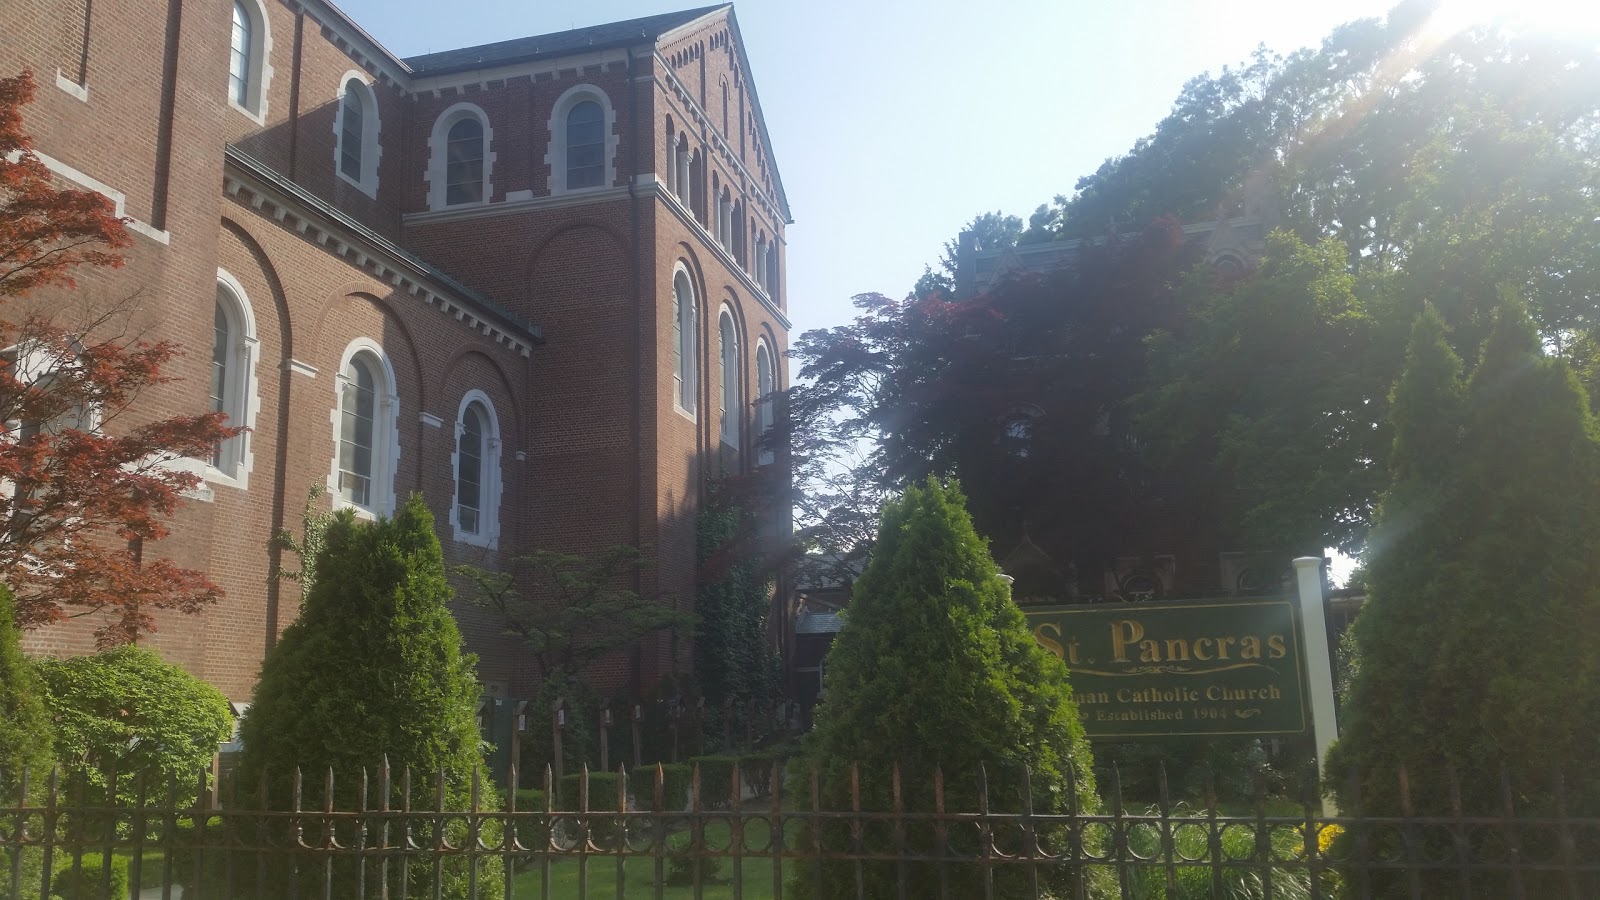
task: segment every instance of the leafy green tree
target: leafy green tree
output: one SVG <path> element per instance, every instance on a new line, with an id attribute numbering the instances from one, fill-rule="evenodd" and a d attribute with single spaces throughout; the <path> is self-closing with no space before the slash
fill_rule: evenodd
<path id="1" fill-rule="evenodd" d="M 592 666 L 617 652 L 630 648 L 647 635 L 692 624 L 693 618 L 659 597 L 645 597 L 626 586 L 633 574 L 646 563 L 646 555 L 635 546 L 619 545 L 590 556 L 541 550 L 513 559 L 504 570 L 487 570 L 472 566 L 459 566 L 454 571 L 468 580 L 475 590 L 465 598 L 500 621 L 508 635 L 522 640 L 541 680 L 587 677 Z"/>
<path id="2" fill-rule="evenodd" d="M 1592 770 L 1594 735 L 1600 731 L 1600 661 L 1591 650 L 1600 629 L 1600 435 L 1581 388 L 1564 362 L 1544 355 L 1530 318 L 1515 304 L 1503 307 L 1477 366 L 1465 382 L 1439 316 L 1431 311 L 1417 320 L 1404 372 L 1391 400 L 1394 446 L 1389 460 L 1394 482 L 1382 501 L 1366 576 L 1371 598 L 1354 627 L 1356 653 L 1340 739 L 1330 759 L 1329 783 L 1348 807 L 1358 783 L 1363 810 L 1390 815 L 1398 811 L 1397 771 L 1406 765 L 1416 809 L 1423 814 L 1449 814 L 1451 802 L 1446 766 L 1459 772 L 1462 801 L 1469 811 L 1501 810 L 1500 767 L 1510 769 L 1513 791 L 1524 812 L 1552 811 L 1552 774 L 1559 769 L 1568 778 L 1570 810 L 1600 810 L 1600 780 Z"/>
<path id="3" fill-rule="evenodd" d="M 1361 291 L 1345 263 L 1344 247 L 1331 237 L 1311 246 L 1282 230 L 1269 235 L 1267 253 L 1254 274 L 1230 283 L 1203 269 L 1190 274 L 1179 296 L 1185 313 L 1174 328 L 1157 332 L 1149 339 L 1150 385 L 1134 401 L 1140 436 L 1149 441 L 1157 465 L 1199 460 L 1198 475 L 1215 488 L 1216 508 L 1246 546 L 1283 555 L 1317 554 L 1332 542 L 1352 551 L 1360 548 L 1376 497 L 1389 477 L 1380 463 L 1387 449 L 1387 397 L 1404 351 L 1393 305 L 1381 290 Z"/>
<path id="4" fill-rule="evenodd" d="M 14 603 L 9 588 L 0 583 L 0 804 L 15 804 L 19 799 L 39 801 L 53 763 L 53 733 L 45 702 L 44 687 L 36 672 L 22 653 Z M 30 849 L 20 856 L 22 896 L 35 896 L 42 867 L 42 855 Z M 11 885 L 13 858 L 0 852 L 0 885 Z M 0 821 L 0 837 L 14 837 L 15 822 Z M 26 798 L 22 797 L 22 774 L 25 769 L 29 773 L 30 789 Z"/>
<path id="5" fill-rule="evenodd" d="M 361 525 L 348 510 L 340 512 L 327 530 L 316 564 L 317 577 L 299 615 L 264 661 L 252 706 L 242 722 L 241 785 L 266 784 L 269 796 L 252 800 L 281 808 L 289 802 L 291 781 L 297 768 L 304 774 L 303 802 L 315 808 L 323 804 L 323 772 L 335 773 L 333 803 L 341 809 L 356 807 L 363 769 L 372 777 L 386 760 L 393 770 L 391 803 L 399 804 L 400 771 L 409 766 L 415 775 L 413 804 L 433 802 L 434 778 L 443 775 L 445 808 L 467 809 L 484 753 L 474 714 L 481 691 L 474 673 L 475 657 L 461 651 L 461 635 L 447 606 L 452 598 L 431 513 L 416 494 L 390 519 Z M 466 897 L 468 873 L 466 859 L 445 861 L 445 897 Z M 499 896 L 499 859 L 478 860 L 481 896 Z M 431 862 L 408 867 L 413 893 L 432 881 Z M 446 838 L 455 843 L 467 836 L 458 822 L 446 827 Z M 494 808 L 485 777 L 479 808 Z M 338 878 L 355 878 L 353 870 L 340 869 Z"/>
<path id="6" fill-rule="evenodd" d="M 824 808 L 849 808 L 852 765 L 860 763 L 863 809 L 890 809 L 890 767 L 901 765 L 909 810 L 932 811 L 931 774 L 937 765 L 945 771 L 947 809 L 975 811 L 980 766 L 987 766 L 992 804 L 997 808 L 1020 809 L 1021 767 L 1030 769 L 1033 810 L 1051 813 L 1096 807 L 1089 749 L 1070 694 L 1065 666 L 1037 645 L 968 515 L 960 488 L 930 479 L 887 504 L 873 559 L 857 584 L 844 626 L 828 656 L 824 696 L 800 764 L 819 768 Z M 818 870 L 798 866 L 795 896 L 846 896 L 855 894 L 855 864 L 826 862 Z M 867 897 L 894 896 L 895 866 L 866 864 Z M 981 896 L 978 867 L 951 866 L 950 896 Z M 920 866 L 910 872 L 909 896 L 938 896 L 935 872 Z M 1009 896 L 1022 872 L 997 872 L 998 895 Z M 830 842 L 843 837 L 828 824 L 823 839 Z M 1046 876 L 1047 881 L 1071 877 L 1059 868 Z M 1069 773 L 1076 776 L 1077 797 L 1071 795 Z M 932 841 L 931 834 L 917 834 L 915 841 Z"/>
<path id="7" fill-rule="evenodd" d="M 206 773 L 218 748 L 232 733 L 234 715 L 226 698 L 210 685 L 162 659 L 154 650 L 138 645 L 123 645 L 91 656 L 39 660 L 37 665 L 46 686 L 47 704 L 55 723 L 55 753 L 68 779 L 80 778 L 100 792 L 109 786 L 108 772 L 118 773 L 118 792 L 125 800 L 134 777 L 142 774 L 147 779 L 149 803 L 164 801 L 166 785 L 174 785 L 179 802 L 193 802 L 200 774 Z"/>
<path id="8" fill-rule="evenodd" d="M 1044 275 L 1010 278 L 981 296 L 956 299 L 941 291 L 897 301 L 875 294 L 855 298 L 861 313 L 851 324 L 805 334 L 795 343 L 802 377 L 787 397 L 802 535 L 849 567 L 865 556 L 877 523 L 875 499 L 930 476 L 957 477 L 972 491 L 971 512 L 979 528 L 1006 549 L 1027 535 L 1057 557 L 1064 572 L 1076 564 L 1097 575 L 1105 559 L 1128 550 L 1121 534 L 1104 523 L 1157 515 L 1175 527 L 1203 518 L 1171 514 L 1174 508 L 1200 513 L 1206 507 L 1186 494 L 1192 480 L 1163 476 L 1146 465 L 1127 405 L 1148 378 L 1144 336 L 1170 324 L 1174 310 L 1172 284 L 1191 259 L 1176 223 L 1165 219 L 1141 233 L 1083 249 L 1073 266 Z M 1018 584 L 1023 595 L 1059 596 L 1070 586 Z"/>

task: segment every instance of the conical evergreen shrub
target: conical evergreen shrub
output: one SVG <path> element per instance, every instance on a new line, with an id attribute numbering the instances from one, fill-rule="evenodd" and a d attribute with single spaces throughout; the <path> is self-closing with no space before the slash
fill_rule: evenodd
<path id="1" fill-rule="evenodd" d="M 484 759 L 474 711 L 481 692 L 474 673 L 475 658 L 461 651 L 461 635 L 447 605 L 452 597 L 430 510 L 414 495 L 393 519 L 363 525 L 345 511 L 330 525 L 316 563 L 318 576 L 298 616 L 266 658 L 252 704 L 242 724 L 241 783 L 251 790 L 264 781 L 267 794 L 250 800 L 279 810 L 289 805 L 294 770 L 303 773 L 302 807 L 321 808 L 326 771 L 335 772 L 333 803 L 338 809 L 356 809 L 363 770 L 369 779 L 368 808 L 383 802 L 377 787 L 379 768 L 386 759 L 392 770 L 391 808 L 398 808 L 403 770 L 412 769 L 412 809 L 432 808 L 437 799 L 437 780 L 442 774 L 446 809 L 469 809 L 474 773 Z M 479 898 L 497 898 L 504 878 L 498 858 L 478 861 Z M 458 856 L 445 860 L 445 897 L 466 897 L 468 861 Z M 417 861 L 409 867 L 412 895 L 432 894 L 432 861 Z M 495 809 L 493 786 L 484 772 L 478 807 Z M 320 870 L 303 863 L 299 889 L 304 894 Z M 457 846 L 467 835 L 460 821 L 447 828 L 446 839 Z M 353 891 L 354 866 L 336 873 L 344 888 Z M 413 839 L 430 846 L 434 837 L 413 827 Z M 482 836 L 490 844 L 498 840 L 498 832 Z"/>
<path id="2" fill-rule="evenodd" d="M 1568 812 L 1600 813 L 1600 777 L 1593 768 L 1600 746 L 1600 588 L 1600 434 L 1581 387 L 1562 361 L 1545 357 L 1526 313 L 1514 306 L 1503 309 L 1475 370 L 1465 382 L 1437 315 L 1426 313 L 1414 327 L 1406 370 L 1392 397 L 1394 484 L 1383 500 L 1370 548 L 1368 602 L 1354 626 L 1354 672 L 1329 766 L 1329 782 L 1343 808 L 1387 816 L 1403 811 L 1397 780 L 1404 766 L 1414 807 L 1422 815 L 1452 814 L 1450 771 L 1457 772 L 1461 803 L 1468 813 L 1499 814 L 1506 808 L 1501 769 L 1509 774 L 1509 796 L 1524 815 L 1555 813 L 1554 775 L 1564 774 Z"/>
<path id="3" fill-rule="evenodd" d="M 899 763 L 907 810 L 932 811 L 935 767 L 943 770 L 947 811 L 977 812 L 980 766 L 985 771 L 991 809 L 1019 812 L 1029 800 L 1037 813 L 1096 808 L 1089 749 L 1071 696 L 1064 664 L 1037 645 L 970 518 L 960 487 L 931 480 L 886 504 L 872 561 L 857 583 L 841 631 L 827 657 L 823 699 L 798 765 L 802 784 L 809 784 L 809 767 L 818 769 L 824 810 L 850 809 L 852 766 L 859 764 L 863 809 L 891 810 L 891 767 Z M 856 865 L 850 861 L 798 866 L 795 896 L 855 897 Z M 894 863 L 868 863 L 863 869 L 867 898 L 898 896 L 898 876 Z M 977 865 L 950 865 L 949 897 L 983 897 L 982 872 Z M 941 897 L 936 866 L 910 865 L 907 897 Z M 824 826 L 823 844 L 835 850 L 851 847 L 848 825 Z M 997 870 L 997 896 L 1011 896 L 1028 873 Z M 954 852 L 976 852 L 976 833 L 954 829 L 951 840 Z M 1066 890 L 1074 873 L 1058 866 L 1040 873 L 1045 882 Z M 869 830 L 866 849 L 893 852 L 891 832 Z M 912 827 L 909 838 L 912 848 L 933 851 L 932 829 Z M 1023 767 L 1027 767 L 1031 796 L 1023 797 Z"/>

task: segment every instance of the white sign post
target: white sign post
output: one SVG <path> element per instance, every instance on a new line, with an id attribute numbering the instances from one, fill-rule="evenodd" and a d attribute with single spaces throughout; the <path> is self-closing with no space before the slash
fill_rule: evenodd
<path id="1" fill-rule="evenodd" d="M 1296 570 L 1306 668 L 1307 688 L 1312 709 L 1312 728 L 1317 757 L 1319 779 L 1327 775 L 1327 751 L 1338 735 L 1335 707 L 1332 662 L 1330 656 L 1323 590 L 1322 559 L 1314 557 L 1301 557 L 1293 561 Z M 1322 802 L 1324 815 L 1337 816 L 1338 811 L 1332 799 L 1324 795 Z"/>

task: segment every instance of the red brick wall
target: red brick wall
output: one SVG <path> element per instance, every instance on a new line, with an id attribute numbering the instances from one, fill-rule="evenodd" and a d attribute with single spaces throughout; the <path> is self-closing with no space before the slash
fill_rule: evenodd
<path id="1" fill-rule="evenodd" d="M 380 342 L 394 370 L 399 401 L 395 495 L 421 490 L 433 509 L 448 561 L 493 567 L 534 548 L 589 553 L 622 543 L 653 547 L 653 563 L 640 573 L 639 591 L 690 609 L 694 590 L 694 521 L 706 480 L 720 470 L 716 424 L 717 308 L 727 302 L 740 325 L 743 398 L 754 400 L 756 338 L 767 335 L 783 382 L 786 327 L 695 225 L 650 189 L 656 172 L 665 173 L 664 121 L 695 118 L 663 85 L 655 57 L 638 55 L 635 81 L 617 54 L 481 78 L 433 78 L 405 97 L 377 63 L 360 64 L 308 13 L 268 0 L 272 68 L 265 124 L 257 124 L 226 101 L 229 5 L 185 4 L 172 42 L 167 40 L 168 1 L 95 4 L 89 39 L 87 104 L 53 85 L 81 54 L 82 37 L 53 0 L 0 3 L 0 74 L 31 66 L 42 85 L 26 120 L 43 152 L 126 194 L 126 213 L 168 234 L 166 244 L 139 234 L 125 270 L 86 277 L 76 299 L 135 296 L 139 325 L 191 348 L 171 369 L 181 380 L 144 397 L 133 421 L 205 409 L 215 274 L 220 265 L 241 282 L 253 310 L 258 344 L 258 398 L 248 490 L 222 485 L 179 511 L 170 540 L 145 550 L 209 572 L 228 597 L 199 617 L 164 616 L 150 643 L 236 700 L 247 700 L 265 647 L 297 614 L 298 587 L 271 581 L 270 534 L 281 523 L 297 531 L 308 488 L 327 480 L 334 450 L 333 413 L 340 355 L 357 336 Z M 294 228 L 293 220 L 222 190 L 227 142 L 512 312 L 541 325 L 546 340 L 525 358 Z M 493 550 L 454 540 L 450 523 L 456 415 L 471 388 L 489 395 L 500 426 L 501 535 Z M 550 107 L 578 82 L 604 90 L 614 116 L 616 180 L 592 199 L 550 198 Z M 483 108 L 492 127 L 491 207 L 469 216 L 427 214 L 429 138 L 439 113 L 463 99 Z M 342 76 L 351 70 L 367 71 L 379 103 L 381 160 L 376 201 L 335 175 L 334 115 Z M 698 417 L 692 420 L 673 409 L 672 271 L 680 258 L 689 264 L 700 296 Z M 769 159 L 754 137 L 748 101 L 743 115 L 730 110 L 728 144 L 745 169 L 712 157 L 719 180 L 741 186 L 752 219 L 780 238 L 783 226 L 754 197 L 771 196 Z M 523 695 L 535 686 L 531 663 L 488 617 L 461 601 L 457 614 L 485 681 Z M 677 74 L 699 86 L 724 76 L 749 92 L 721 16 L 680 43 L 713 45 Z M 673 663 L 668 640 L 605 665 L 602 690 L 659 675 Z M 85 620 L 28 636 L 34 652 L 74 653 L 87 651 L 93 622 Z M 694 134 L 702 147 L 721 123 L 719 95 L 714 113 Z M 514 192 L 532 192 L 507 215 L 499 206 Z M 748 467 L 749 452 L 727 461 Z"/>

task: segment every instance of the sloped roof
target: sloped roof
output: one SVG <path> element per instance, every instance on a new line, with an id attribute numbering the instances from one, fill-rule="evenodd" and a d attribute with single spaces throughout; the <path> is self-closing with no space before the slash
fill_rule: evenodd
<path id="1" fill-rule="evenodd" d="M 415 76 L 422 77 L 509 64 L 537 59 L 629 45 L 658 38 L 662 34 L 690 23 L 731 4 L 719 4 L 700 8 L 503 41 L 407 58 L 404 62 Z"/>

